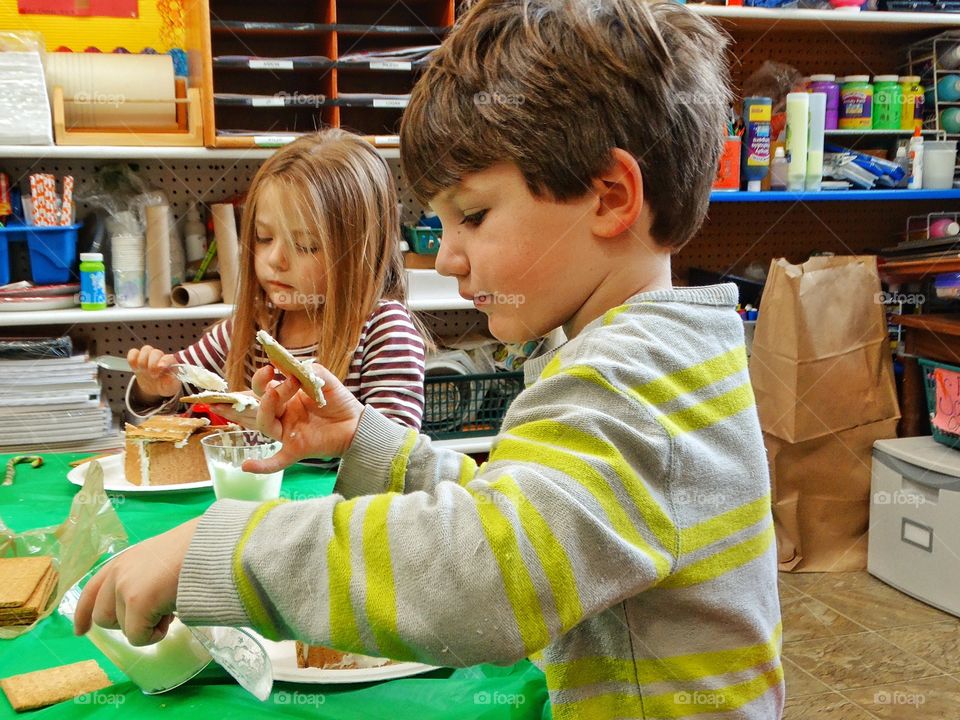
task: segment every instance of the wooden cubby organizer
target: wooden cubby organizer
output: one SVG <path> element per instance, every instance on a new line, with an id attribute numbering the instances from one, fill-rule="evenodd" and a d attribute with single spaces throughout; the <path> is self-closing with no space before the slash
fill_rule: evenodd
<path id="1" fill-rule="evenodd" d="M 307 132 L 324 127 L 342 127 L 371 138 L 379 146 L 395 146 L 400 117 L 415 80 L 419 62 L 349 62 L 341 59 L 347 55 L 396 47 L 438 44 L 454 20 L 453 0 L 415 0 L 393 3 L 370 0 L 322 0 L 318 2 L 300 0 L 262 5 L 229 0 L 202 0 L 191 6 L 188 35 L 202 46 L 197 70 L 204 89 L 205 145 L 214 148 L 279 146 L 299 132 Z M 385 95 L 390 97 L 359 99 L 345 96 L 360 93 Z"/>

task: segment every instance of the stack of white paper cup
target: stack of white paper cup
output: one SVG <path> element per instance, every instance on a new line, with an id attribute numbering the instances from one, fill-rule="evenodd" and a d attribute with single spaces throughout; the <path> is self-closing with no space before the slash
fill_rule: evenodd
<path id="1" fill-rule="evenodd" d="M 120 233 L 112 236 L 111 245 L 114 284 L 115 304 L 120 307 L 142 307 L 145 303 L 145 239 L 141 234 Z"/>

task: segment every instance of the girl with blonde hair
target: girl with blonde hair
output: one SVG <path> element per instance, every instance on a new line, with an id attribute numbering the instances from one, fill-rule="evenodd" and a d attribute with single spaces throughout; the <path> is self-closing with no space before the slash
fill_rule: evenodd
<path id="1" fill-rule="evenodd" d="M 258 329 L 265 329 L 300 359 L 311 359 L 330 369 L 361 402 L 373 406 L 398 423 L 418 429 L 422 421 L 425 342 L 418 324 L 405 307 L 405 276 L 400 249 L 397 191 L 387 163 L 370 144 L 352 133 L 329 129 L 297 139 L 266 160 L 254 177 L 244 205 L 240 231 L 241 271 L 236 305 L 232 317 L 217 324 L 195 344 L 172 355 L 147 345 L 127 353 L 135 374 L 127 393 L 127 408 L 140 415 L 173 410 L 184 388 L 168 367 L 176 363 L 199 365 L 224 376 L 232 390 L 248 389 L 253 372 L 269 362 L 255 338 Z"/>

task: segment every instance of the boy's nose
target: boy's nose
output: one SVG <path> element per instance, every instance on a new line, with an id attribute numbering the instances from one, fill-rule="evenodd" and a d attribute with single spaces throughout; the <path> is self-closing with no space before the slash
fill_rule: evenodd
<path id="1" fill-rule="evenodd" d="M 469 272 L 469 264 L 465 256 L 459 250 L 456 246 L 456 241 L 451 237 L 449 241 L 446 237 L 442 238 L 435 265 L 437 272 L 441 275 L 459 277 L 466 276 Z M 455 233 L 448 233 L 449 237 Z"/>

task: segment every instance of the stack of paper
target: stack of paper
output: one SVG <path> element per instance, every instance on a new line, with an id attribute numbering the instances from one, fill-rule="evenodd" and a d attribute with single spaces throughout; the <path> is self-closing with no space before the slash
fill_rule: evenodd
<path id="1" fill-rule="evenodd" d="M 111 440 L 110 444 L 119 439 L 107 404 L 102 398 L 96 363 L 83 354 L 75 354 L 65 357 L 42 357 L 0 358 L 0 452 L 64 449 L 80 442 Z"/>

